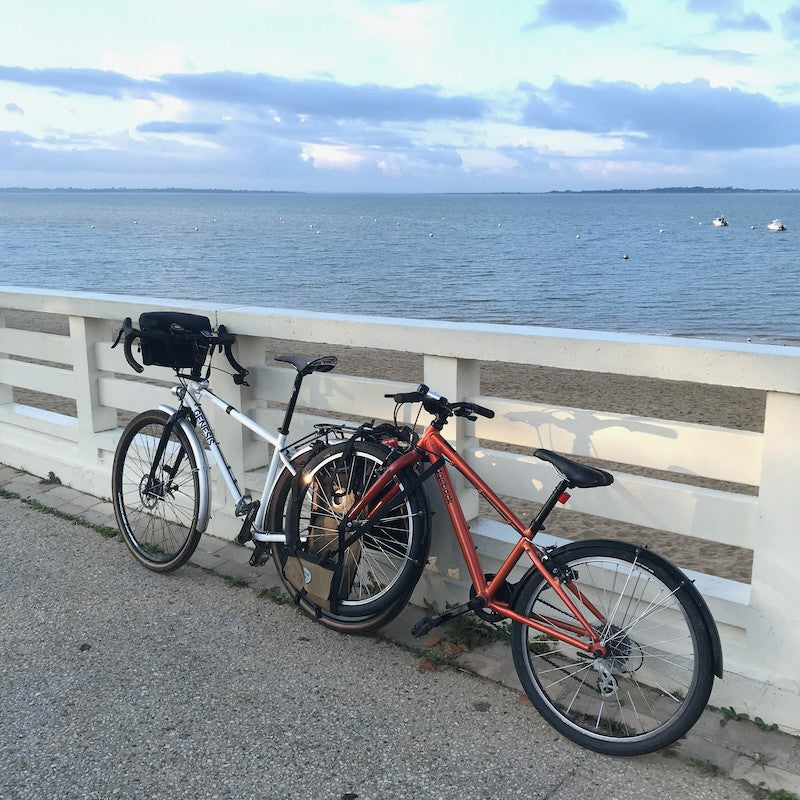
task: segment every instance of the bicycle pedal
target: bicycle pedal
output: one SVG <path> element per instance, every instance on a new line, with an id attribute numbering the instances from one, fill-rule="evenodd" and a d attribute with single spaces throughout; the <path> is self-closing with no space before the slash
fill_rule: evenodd
<path id="1" fill-rule="evenodd" d="M 431 615 L 427 615 L 421 619 L 411 628 L 411 634 L 416 638 L 421 638 L 429 633 L 435 627 L 440 623 L 440 619 Z"/>
<path id="2" fill-rule="evenodd" d="M 270 557 L 270 547 L 267 543 L 258 542 L 249 560 L 249 564 L 254 567 L 261 566 L 267 563 Z"/>
<path id="3" fill-rule="evenodd" d="M 260 504 L 260 500 L 253 501 L 250 495 L 244 495 L 237 504 L 234 510 L 234 515 L 238 517 L 249 515 L 253 510 L 257 510 Z"/>

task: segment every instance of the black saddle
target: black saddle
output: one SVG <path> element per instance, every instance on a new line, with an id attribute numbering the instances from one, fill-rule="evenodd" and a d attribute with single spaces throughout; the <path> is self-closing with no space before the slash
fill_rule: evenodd
<path id="1" fill-rule="evenodd" d="M 612 484 L 614 479 L 612 474 L 603 470 L 583 465 L 551 451 L 543 449 L 536 449 L 533 454 L 538 458 L 552 464 L 574 488 L 591 488 L 605 486 Z"/>
<path id="2" fill-rule="evenodd" d="M 338 361 L 337 357 L 333 356 L 327 356 L 310 359 L 298 356 L 286 355 L 278 355 L 273 358 L 278 361 L 290 364 L 295 367 L 299 374 L 304 376 L 316 372 L 329 372 L 337 365 Z"/>

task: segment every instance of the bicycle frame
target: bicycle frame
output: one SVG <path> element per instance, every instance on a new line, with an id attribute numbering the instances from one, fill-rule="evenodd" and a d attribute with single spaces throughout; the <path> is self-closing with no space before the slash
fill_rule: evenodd
<path id="1" fill-rule="evenodd" d="M 393 476 L 427 458 L 435 470 L 436 480 L 476 592 L 476 598 L 480 606 L 557 638 L 582 651 L 602 657 L 605 653 L 599 634 L 588 622 L 572 600 L 559 577 L 555 577 L 545 565 L 548 555 L 532 541 L 547 515 L 563 495 L 567 482 L 560 482 L 531 525 L 525 526 L 497 495 L 451 446 L 434 425 L 429 425 L 414 448 L 403 454 L 391 463 L 350 510 L 343 524 L 350 534 L 357 530 L 355 521 L 361 514 L 367 520 L 379 519 L 383 508 L 400 492 Z M 468 524 L 447 468 L 449 463 L 492 505 L 508 524 L 516 530 L 520 538 L 492 580 L 487 582 Z M 525 554 L 573 614 L 578 625 L 540 616 L 529 618 L 516 613 L 509 604 L 498 600 L 498 596 L 510 573 Z M 597 619 L 603 619 L 602 615 L 569 581 L 568 588 Z M 589 636 L 590 643 L 576 639 L 575 635 Z"/>
<path id="2" fill-rule="evenodd" d="M 181 407 L 190 409 L 195 419 L 197 428 L 201 431 L 219 469 L 224 483 L 236 506 L 237 512 L 242 509 L 246 496 L 241 490 L 225 458 L 212 425 L 202 410 L 201 399 L 207 399 L 260 438 L 272 445 L 273 452 L 260 500 L 260 504 L 253 522 L 253 539 L 262 542 L 286 542 L 285 534 L 270 533 L 264 530 L 264 522 L 271 494 L 277 479 L 281 463 L 293 476 L 297 473 L 286 454 L 287 433 L 281 432 L 276 436 L 259 425 L 249 417 L 212 392 L 208 387 L 208 382 L 187 380 L 185 384 L 173 387 L 171 391 L 179 398 Z M 180 413 L 167 406 L 162 406 L 162 410 L 174 415 Z M 209 485 L 209 505 L 211 500 Z"/>

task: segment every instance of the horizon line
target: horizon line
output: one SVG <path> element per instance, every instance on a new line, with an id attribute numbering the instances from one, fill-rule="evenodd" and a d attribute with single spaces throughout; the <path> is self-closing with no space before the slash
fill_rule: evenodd
<path id="1" fill-rule="evenodd" d="M 557 194 L 610 194 L 633 193 L 795 193 L 800 192 L 799 188 L 783 188 L 779 189 L 732 187 L 679 186 L 640 188 L 585 189 L 556 189 L 533 191 L 399 191 L 373 190 L 351 191 L 331 190 L 251 189 L 174 187 L 45 187 L 9 186 L 0 188 L 0 193 L 33 193 L 37 192 L 72 193 L 212 193 L 239 194 L 340 194 L 347 195 L 370 194 L 383 194 L 412 195 L 416 194 L 445 195 L 534 195 Z"/>

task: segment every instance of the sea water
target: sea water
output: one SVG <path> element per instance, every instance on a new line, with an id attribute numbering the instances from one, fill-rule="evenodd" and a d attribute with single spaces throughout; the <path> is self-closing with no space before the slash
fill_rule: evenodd
<path id="1" fill-rule="evenodd" d="M 168 192 L 0 192 L 0 285 L 155 296 L 335 313 L 534 325 L 551 327 L 793 343 L 800 342 L 800 262 L 800 193 L 648 193 L 500 195 L 323 195 L 280 193 Z M 776 216 L 788 227 L 785 233 L 771 233 L 765 226 Z M 723 214 L 730 224 L 716 229 L 711 220 Z"/>

